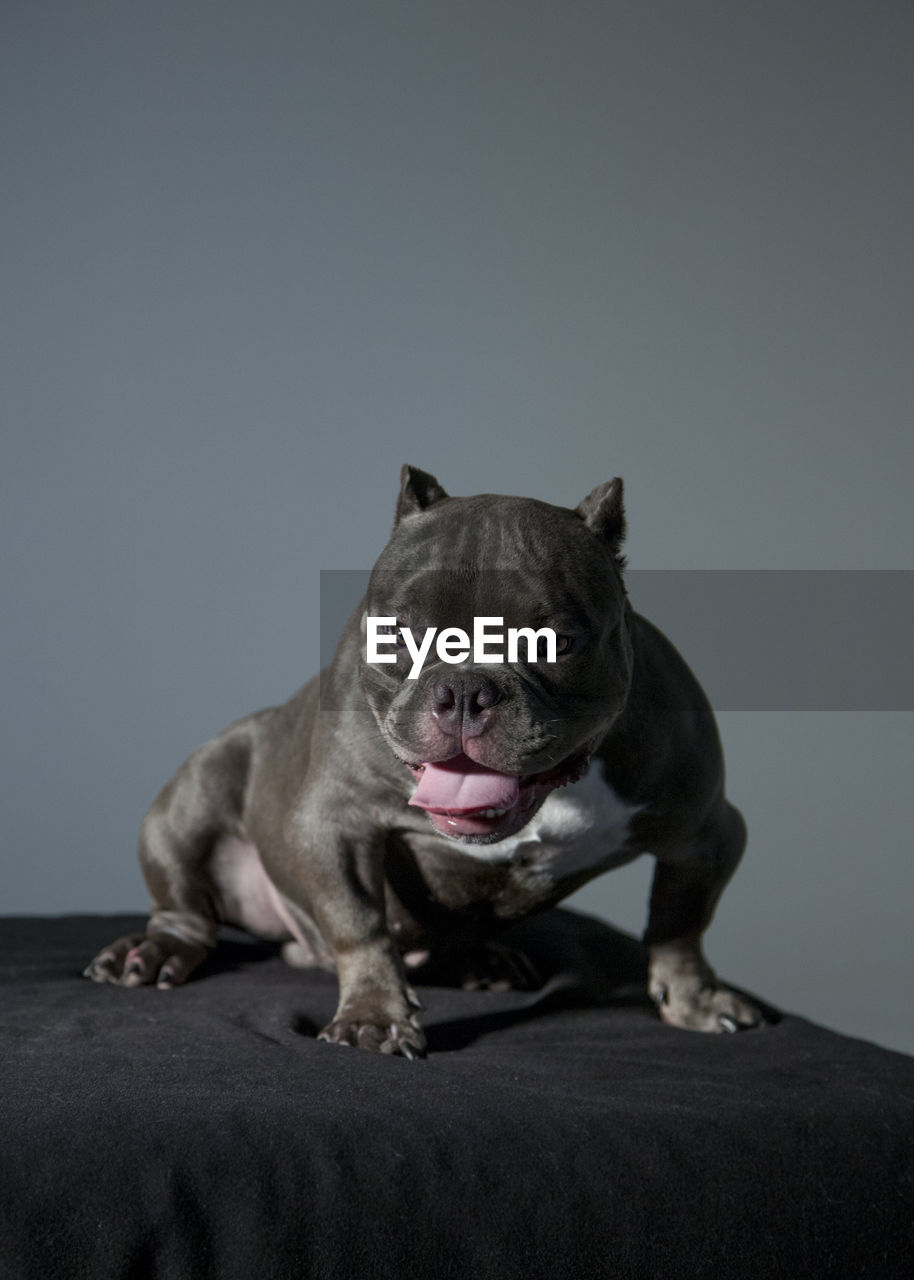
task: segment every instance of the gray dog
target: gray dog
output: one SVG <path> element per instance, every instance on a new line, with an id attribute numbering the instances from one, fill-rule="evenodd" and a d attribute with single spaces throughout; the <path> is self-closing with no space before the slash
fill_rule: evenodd
<path id="1" fill-rule="evenodd" d="M 620 479 L 600 485 L 573 511 L 530 499 L 489 495 L 451 499 L 432 475 L 404 466 L 394 530 L 372 573 L 366 597 L 348 623 L 330 667 L 285 703 L 241 719 L 191 755 L 155 800 L 142 825 L 138 855 L 155 904 L 145 934 L 121 938 L 102 950 L 85 971 L 95 982 L 169 987 L 183 983 L 215 944 L 220 921 L 243 927 L 261 938 L 283 940 L 289 962 L 337 970 L 339 1007 L 320 1039 L 414 1057 L 425 1051 L 411 978 L 442 957 L 461 957 L 465 974 L 475 968 L 517 977 L 520 962 L 496 941 L 509 922 L 556 904 L 593 877 L 649 851 L 656 859 L 647 932 L 650 993 L 668 1024 L 704 1031 L 734 1030 L 761 1022 L 760 1010 L 718 981 L 702 954 L 701 937 L 745 844 L 744 820 L 724 796 L 722 756 L 713 714 L 696 680 L 672 645 L 628 604 L 619 549 L 625 529 Z M 508 662 L 460 652 L 458 627 L 469 635 L 480 618 L 534 635 Z M 447 628 L 418 671 L 412 638 Z"/>

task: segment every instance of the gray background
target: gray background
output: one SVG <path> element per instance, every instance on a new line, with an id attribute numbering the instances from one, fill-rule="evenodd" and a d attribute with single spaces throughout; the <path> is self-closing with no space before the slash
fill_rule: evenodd
<path id="1" fill-rule="evenodd" d="M 2 503 L 2 911 L 45 913 L 142 909 L 147 899 L 134 860 L 135 828 L 153 793 L 189 750 L 239 714 L 286 697 L 318 664 L 319 569 L 369 566 L 387 534 L 402 460 L 436 472 L 451 492 L 513 491 L 572 506 L 602 478 L 626 477 L 632 567 L 674 569 L 911 569 L 912 10 L 908 3 L 701 3 L 303 2 L 4 0 L 0 8 L 0 133 L 3 270 Z M 912 719 L 910 712 L 760 711 L 720 714 L 732 795 L 749 819 L 751 846 L 710 930 L 711 959 L 735 982 L 838 1029 L 914 1050 L 909 1013 Z M 576 903 L 635 931 L 644 923 L 647 860 L 577 894 Z"/>

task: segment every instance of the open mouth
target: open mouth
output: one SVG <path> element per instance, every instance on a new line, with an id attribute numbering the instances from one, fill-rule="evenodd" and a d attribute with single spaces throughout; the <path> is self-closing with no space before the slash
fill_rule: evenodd
<path id="1" fill-rule="evenodd" d="M 586 770 L 593 744 L 589 744 L 547 770 L 525 775 L 512 775 L 491 770 L 461 753 L 447 760 L 407 765 L 420 781 L 408 804 L 424 809 L 437 830 L 444 835 L 477 843 L 491 843 L 519 831 L 530 819 L 551 791 L 579 779 Z"/>

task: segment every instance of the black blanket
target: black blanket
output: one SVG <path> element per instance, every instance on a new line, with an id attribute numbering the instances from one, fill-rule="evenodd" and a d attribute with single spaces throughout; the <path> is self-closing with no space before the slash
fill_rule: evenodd
<path id="1" fill-rule="evenodd" d="M 716 1037 L 666 1028 L 646 1001 L 644 955 L 638 943 L 591 919 L 555 910 L 516 932 L 547 979 L 537 992 L 470 992 L 442 987 L 421 987 L 431 1056 L 417 1063 L 319 1043 L 313 1035 L 333 1014 L 336 987 L 331 975 L 288 969 L 274 947 L 231 937 L 185 988 L 124 990 L 91 984 L 79 972 L 98 947 L 141 923 L 135 916 L 0 920 L 0 1273 L 4 1280 L 195 1280 L 484 1278 L 599 1277 L 687 1280 L 691 1277 L 907 1277 L 912 1259 L 914 1060 L 787 1016 L 760 1030 Z"/>

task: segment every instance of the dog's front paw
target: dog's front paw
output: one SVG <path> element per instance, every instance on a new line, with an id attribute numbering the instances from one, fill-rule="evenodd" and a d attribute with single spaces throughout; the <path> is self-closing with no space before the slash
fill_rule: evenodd
<path id="1" fill-rule="evenodd" d="M 399 1055 L 411 1060 L 426 1055 L 426 1038 L 414 1016 L 390 1020 L 368 1013 L 363 1015 L 344 1013 L 343 1017 L 337 1017 L 318 1034 L 318 1039 L 330 1043 L 356 1047 L 382 1053 Z"/>
<path id="2" fill-rule="evenodd" d="M 765 1021 L 763 1013 L 751 1000 L 718 982 L 716 975 L 694 940 L 675 940 L 671 942 L 650 946 L 649 991 L 663 1021 L 669 1025 L 685 1029 L 708 1032 L 734 1032 L 759 1025 Z"/>
<path id="3" fill-rule="evenodd" d="M 734 1032 L 756 1026 L 765 1021 L 761 1010 L 748 999 L 727 987 L 713 982 L 702 982 L 694 978 L 651 983 L 651 994 L 663 1021 L 670 1025 L 690 1030 L 709 1032 Z"/>

